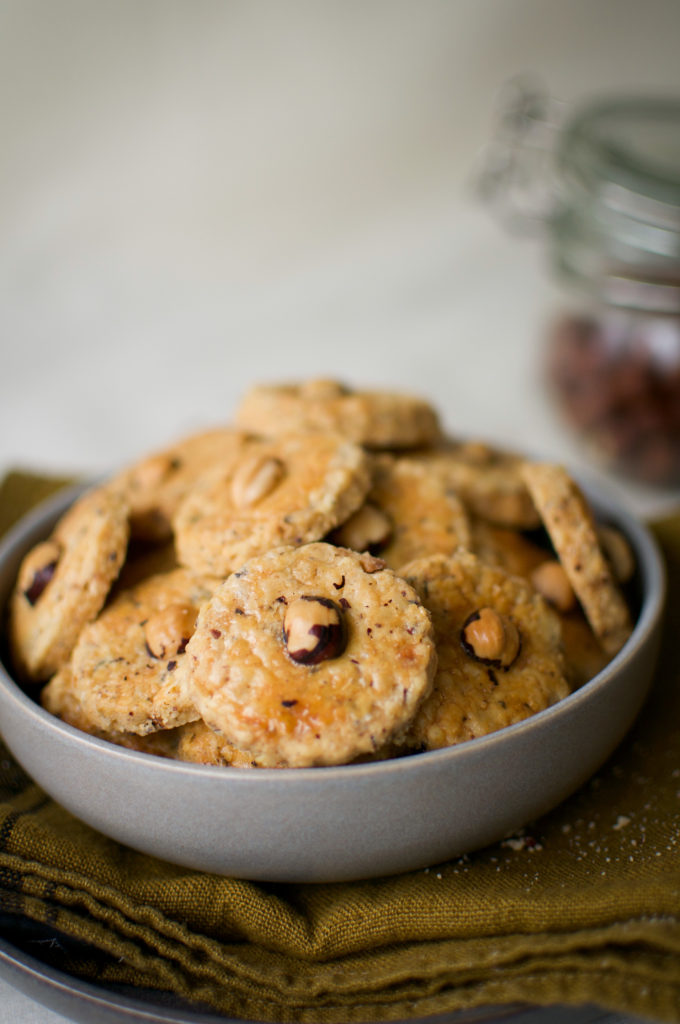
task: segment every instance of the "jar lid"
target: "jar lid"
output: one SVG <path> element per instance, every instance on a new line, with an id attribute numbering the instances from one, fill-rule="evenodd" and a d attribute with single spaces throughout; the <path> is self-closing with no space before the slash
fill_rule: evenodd
<path id="1" fill-rule="evenodd" d="M 589 105 L 575 114 L 562 130 L 556 155 L 561 174 L 570 187 L 580 188 L 608 210 L 643 220 L 649 225 L 673 229 L 680 229 L 680 99 L 647 97 L 623 97 Z"/>

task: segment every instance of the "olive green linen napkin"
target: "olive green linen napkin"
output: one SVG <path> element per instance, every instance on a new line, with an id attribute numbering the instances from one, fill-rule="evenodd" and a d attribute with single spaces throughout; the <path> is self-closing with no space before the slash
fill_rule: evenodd
<path id="1" fill-rule="evenodd" d="M 589 784 L 522 834 L 474 854 L 425 870 L 390 878 L 334 885 L 267 885 L 189 871 L 126 849 L 77 821 L 35 786 L 4 749 L 0 753 L 0 911 L 52 927 L 64 936 L 61 967 L 82 977 L 169 991 L 237 1017 L 267 1021 L 343 1022 L 405 1019 L 489 1004 L 527 1003 L 588 1003 L 662 1020 L 680 1020 L 680 516 L 654 525 L 669 568 L 670 595 L 664 642 L 653 692 L 629 738 Z M 25 474 L 13 474 L 0 489 L 0 506 L 4 527 L 54 484 Z"/>

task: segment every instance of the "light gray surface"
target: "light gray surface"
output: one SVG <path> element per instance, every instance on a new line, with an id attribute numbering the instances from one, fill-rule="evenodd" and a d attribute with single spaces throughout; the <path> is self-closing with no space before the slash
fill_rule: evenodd
<path id="1" fill-rule="evenodd" d="M 572 102 L 598 91 L 680 89 L 677 55 L 680 9 L 677 0 L 511 0 L 332 2 L 238 2 L 234 0 L 0 0 L 0 113 L 4 160 L 0 180 L 0 469 L 19 464 L 92 474 L 231 411 L 236 397 L 255 377 L 343 372 L 360 382 L 412 387 L 434 397 L 454 429 L 494 437 L 577 463 L 584 457 L 561 428 L 537 383 L 537 355 L 546 310 L 551 306 L 541 246 L 506 238 L 469 196 L 471 169 L 488 135 L 498 89 L 512 74 L 535 71 L 558 98 Z M 49 1014 L 0 985 L 0 1018 L 20 1024 L 48 1024 Z M 626 504 L 644 514 L 673 507 L 680 498 L 612 482 Z"/>

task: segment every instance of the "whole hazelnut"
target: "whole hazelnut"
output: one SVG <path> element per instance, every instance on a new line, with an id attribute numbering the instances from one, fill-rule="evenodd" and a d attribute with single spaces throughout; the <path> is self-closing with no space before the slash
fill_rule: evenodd
<path id="1" fill-rule="evenodd" d="M 57 542 L 52 540 L 47 540 L 36 545 L 27 555 L 22 564 L 18 580 L 18 587 L 23 593 L 29 604 L 35 605 L 52 579 L 61 554 L 61 549 Z"/>
<path id="2" fill-rule="evenodd" d="M 536 567 L 531 574 L 530 580 L 537 592 L 550 604 L 559 611 L 565 613 L 572 611 L 576 606 L 577 600 L 569 579 L 561 563 L 554 559 L 549 559 Z"/>
<path id="3" fill-rule="evenodd" d="M 339 545 L 359 552 L 368 551 L 374 553 L 384 547 L 392 534 L 392 524 L 388 515 L 375 505 L 367 502 L 344 523 L 333 532 L 332 536 L 333 542 Z"/>
<path id="4" fill-rule="evenodd" d="M 280 459 L 271 456 L 259 455 L 254 455 L 243 462 L 238 466 L 232 479 L 231 488 L 231 497 L 235 506 L 240 508 L 253 506 L 269 494 L 280 482 L 284 473 L 284 466 Z"/>
<path id="5" fill-rule="evenodd" d="M 296 599 L 287 607 L 283 624 L 283 637 L 288 655 L 295 662 L 306 665 L 315 665 L 323 661 L 336 658 L 342 654 L 346 646 L 347 638 L 346 625 L 342 609 L 330 599 L 319 596 L 303 596 Z"/>
<path id="6" fill-rule="evenodd" d="M 182 653 L 187 643 L 194 631 L 196 619 L 196 610 L 193 606 L 180 603 L 172 603 L 149 617 L 145 624 L 144 631 L 147 646 L 153 657 L 161 659 L 171 657 L 178 653 Z"/>
<path id="7" fill-rule="evenodd" d="M 621 531 L 611 526 L 602 524 L 597 527 L 598 539 L 604 555 L 616 580 L 620 583 L 628 582 L 633 576 L 635 569 L 635 558 L 629 543 Z"/>
<path id="8" fill-rule="evenodd" d="M 501 615 L 492 608 L 486 606 L 476 610 L 470 614 L 462 626 L 460 635 L 462 647 L 468 655 L 477 661 L 507 670 L 514 663 L 521 649 L 521 641 L 519 630 L 509 618 Z"/>

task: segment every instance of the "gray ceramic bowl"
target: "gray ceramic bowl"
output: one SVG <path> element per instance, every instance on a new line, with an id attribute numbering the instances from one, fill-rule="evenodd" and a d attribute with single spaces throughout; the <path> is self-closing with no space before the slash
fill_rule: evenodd
<path id="1" fill-rule="evenodd" d="M 635 550 L 639 571 L 640 612 L 631 639 L 604 671 L 560 703 L 519 724 L 451 748 L 384 762 L 339 767 L 274 770 L 227 769 L 180 763 L 124 749 L 86 735 L 50 715 L 19 687 L 5 666 L 0 664 L 0 731 L 17 760 L 54 799 L 95 828 L 129 846 L 185 866 L 233 876 L 274 881 L 341 881 L 395 873 L 435 864 L 496 841 L 557 805 L 595 772 L 627 732 L 647 695 L 656 659 L 664 594 L 664 570 L 650 532 L 609 500 L 589 489 L 589 497 L 600 514 L 623 530 Z M 73 490 L 57 496 L 23 520 L 0 546 L 0 606 L 4 606 L 23 553 L 46 534 L 74 497 Z"/>

